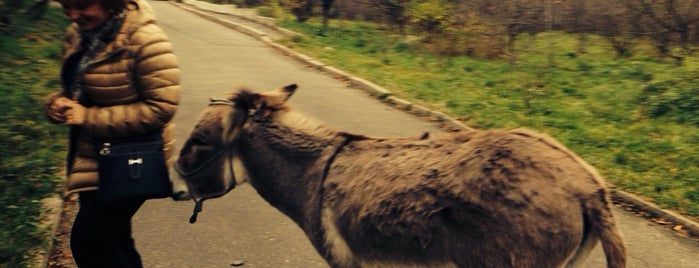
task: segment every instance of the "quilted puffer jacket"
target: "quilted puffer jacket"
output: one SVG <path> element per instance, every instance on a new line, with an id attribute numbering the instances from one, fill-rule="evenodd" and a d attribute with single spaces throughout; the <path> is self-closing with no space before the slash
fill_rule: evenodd
<path id="1" fill-rule="evenodd" d="M 65 187 L 65 194 L 98 189 L 98 181 L 95 141 L 106 138 L 122 138 L 139 136 L 162 128 L 166 160 L 171 162 L 174 151 L 174 125 L 171 121 L 176 111 L 180 96 L 180 72 L 173 48 L 167 36 L 155 23 L 155 16 L 149 4 L 144 0 L 131 0 L 128 5 L 128 10 L 125 19 L 115 39 L 96 55 L 86 68 L 81 90 L 87 95 L 91 104 L 87 109 L 85 122 L 80 128 L 79 134 L 70 141 L 74 152 L 70 154 L 68 172 Z M 78 51 L 80 42 L 78 27 L 75 23 L 67 29 L 63 46 L 63 62 Z M 49 104 L 59 96 L 63 96 L 63 92 L 57 92 L 47 97 L 46 104 Z"/>

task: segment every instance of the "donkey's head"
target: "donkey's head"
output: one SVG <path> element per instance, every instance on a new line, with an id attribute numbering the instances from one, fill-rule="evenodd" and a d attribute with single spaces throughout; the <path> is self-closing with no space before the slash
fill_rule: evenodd
<path id="1" fill-rule="evenodd" d="M 247 174 L 235 150 L 235 143 L 239 141 L 239 135 L 243 132 L 250 115 L 273 116 L 275 112 L 286 109 L 285 102 L 294 92 L 297 86 L 292 84 L 271 92 L 261 93 L 255 93 L 242 89 L 225 99 L 212 99 L 209 105 L 201 115 L 185 143 L 175 164 L 175 170 L 174 179 L 187 185 L 186 189 L 178 189 L 175 193 L 175 199 L 182 200 L 193 198 L 211 198 L 223 195 L 239 184 L 247 181 Z"/>

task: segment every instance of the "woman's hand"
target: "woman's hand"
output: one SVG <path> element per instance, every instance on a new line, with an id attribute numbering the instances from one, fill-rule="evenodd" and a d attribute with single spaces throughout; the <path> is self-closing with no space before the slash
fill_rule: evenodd
<path id="1" fill-rule="evenodd" d="M 65 112 L 66 119 L 63 124 L 70 125 L 81 125 L 85 122 L 86 112 L 86 108 L 77 102 L 72 100 L 64 106 L 67 108 Z"/>
<path id="2" fill-rule="evenodd" d="M 60 97 L 56 99 L 55 99 L 51 105 L 49 106 L 48 113 L 49 118 L 57 122 L 64 123 L 65 123 L 66 119 L 66 115 L 67 105 L 70 101 L 71 103 L 73 101 L 65 97 Z"/>
<path id="3" fill-rule="evenodd" d="M 86 108 L 77 102 L 70 99 L 63 97 L 59 97 L 49 106 L 49 110 L 48 114 L 51 119 L 62 123 L 66 125 L 82 125 L 85 121 L 86 112 Z"/>

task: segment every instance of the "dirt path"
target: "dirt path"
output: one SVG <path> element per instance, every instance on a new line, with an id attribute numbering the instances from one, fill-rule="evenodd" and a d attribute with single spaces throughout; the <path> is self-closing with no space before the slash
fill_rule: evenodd
<path id="1" fill-rule="evenodd" d="M 73 268 L 77 267 L 73 260 L 72 253 L 70 249 L 70 234 L 72 225 L 78 209 L 77 195 L 73 195 L 63 199 L 64 203 L 61 218 L 56 230 L 52 249 L 50 250 L 47 264 L 47 268 Z"/>

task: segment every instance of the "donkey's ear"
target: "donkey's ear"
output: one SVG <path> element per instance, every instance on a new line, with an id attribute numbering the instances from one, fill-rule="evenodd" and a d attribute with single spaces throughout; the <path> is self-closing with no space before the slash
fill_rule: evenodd
<path id="1" fill-rule="evenodd" d="M 295 92 L 298 87 L 296 84 L 291 84 L 282 88 L 281 90 L 286 93 L 286 97 L 285 97 L 284 101 L 288 100 Z"/>
<path id="2" fill-rule="evenodd" d="M 261 93 L 258 99 L 256 100 L 255 105 L 257 108 L 261 108 L 261 106 L 279 108 L 281 108 L 285 103 L 293 94 L 297 88 L 297 84 L 291 84 L 273 91 Z"/>

